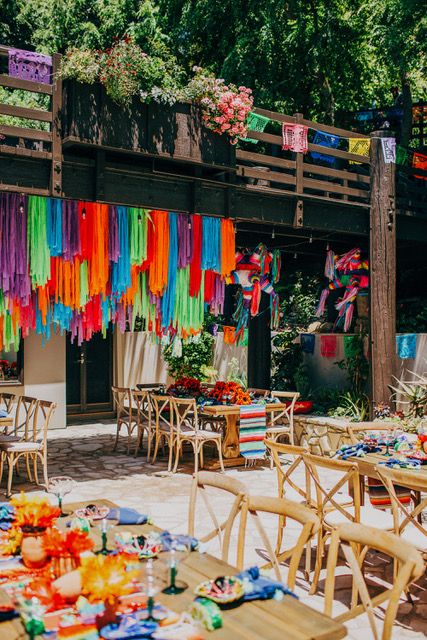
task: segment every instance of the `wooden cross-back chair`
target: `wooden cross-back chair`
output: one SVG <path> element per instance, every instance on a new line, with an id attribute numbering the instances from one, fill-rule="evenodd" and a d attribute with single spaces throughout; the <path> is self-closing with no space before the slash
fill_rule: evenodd
<path id="1" fill-rule="evenodd" d="M 213 431 L 201 429 L 199 425 L 198 410 L 195 398 L 172 398 L 172 407 L 174 414 L 174 426 L 176 455 L 173 473 L 177 470 L 182 447 L 185 442 L 189 443 L 192 447 L 194 455 L 194 472 L 197 473 L 199 466 L 203 468 L 204 461 L 203 456 L 203 446 L 208 443 L 212 443 L 217 447 L 220 466 L 222 471 L 224 472 L 222 456 L 222 438 L 221 434 Z"/>
<path id="2" fill-rule="evenodd" d="M 199 538 L 201 542 L 205 543 L 217 537 L 219 542 L 222 561 L 228 562 L 232 530 L 238 516 L 244 506 L 247 495 L 247 489 L 243 483 L 233 478 L 222 474 L 205 471 L 201 471 L 193 475 L 193 479 L 190 496 L 189 519 L 189 535 L 194 536 L 195 532 L 197 498 L 200 494 L 210 520 L 214 528 L 208 533 Z M 212 504 L 208 494 L 207 488 L 213 489 L 230 494 L 233 498 L 227 517 L 223 521 L 219 522 L 215 508 Z M 237 542 L 236 566 L 240 571 L 243 567 L 243 552 L 245 541 L 245 528 L 240 526 Z"/>
<path id="3" fill-rule="evenodd" d="M 299 503 L 283 498 L 276 498 L 267 496 L 249 495 L 247 499 L 247 508 L 242 510 L 240 525 L 246 532 L 247 528 L 247 518 L 251 519 L 254 523 L 267 552 L 270 561 L 261 567 L 266 569 L 273 567 L 278 580 L 283 581 L 279 564 L 290 558 L 289 570 L 286 582 L 290 588 L 295 588 L 296 574 L 303 553 L 310 540 L 316 535 L 320 528 L 320 521 L 313 509 Z M 259 517 L 260 513 L 276 514 L 283 520 L 292 520 L 302 525 L 301 531 L 295 544 L 288 548 L 279 552 L 273 550 L 269 537 Z M 242 566 L 244 561 L 244 547 L 243 545 L 240 559 Z"/>
<path id="4" fill-rule="evenodd" d="M 391 515 L 373 507 L 361 505 L 360 480 L 357 464 L 350 462 L 307 453 L 303 455 L 308 474 L 309 491 L 311 504 L 315 507 L 321 522 L 317 543 L 316 558 L 316 564 L 310 594 L 316 593 L 326 542 L 332 530 L 338 525 L 349 522 L 355 522 L 375 526 L 382 530 L 393 530 L 393 519 Z M 325 473 L 321 478 L 321 471 Z"/>
<path id="5" fill-rule="evenodd" d="M 11 414 L 14 407 L 17 402 L 17 397 L 15 394 L 6 392 L 0 392 L 0 409 L 4 409 L 8 414 Z M 5 431 L 7 434 L 7 427 Z"/>
<path id="6" fill-rule="evenodd" d="M 308 474 L 304 459 L 304 455 L 309 452 L 306 448 L 274 441 L 267 439 L 264 442 L 270 453 L 272 462 L 276 470 L 277 475 L 278 493 L 278 498 L 285 498 L 305 505 L 309 507 L 311 503 L 310 492 L 310 485 L 308 482 Z M 276 546 L 276 554 L 279 554 L 282 544 L 285 522 L 285 518 L 279 516 L 278 530 Z M 306 575 L 309 576 L 311 565 L 311 559 L 310 548 L 308 548 L 306 556 Z M 281 455 L 286 456 L 285 460 L 281 459 Z M 304 479 L 301 483 L 301 474 Z"/>
<path id="7" fill-rule="evenodd" d="M 247 389 L 248 393 L 251 393 L 257 396 L 264 398 L 268 397 L 270 394 L 270 390 L 266 389 L 258 388 L 256 388 L 251 387 Z"/>
<path id="8" fill-rule="evenodd" d="M 168 396 L 151 393 L 150 398 L 151 403 L 154 413 L 155 424 L 154 431 L 154 451 L 151 463 L 155 464 L 160 444 L 164 447 L 165 443 L 167 444 L 169 449 L 168 466 L 168 473 L 172 468 L 175 437 L 174 424 L 174 412 L 172 406 L 172 397 Z"/>
<path id="9" fill-rule="evenodd" d="M 419 520 L 421 515 L 427 508 L 427 478 L 425 474 L 422 475 L 413 470 L 393 469 L 388 468 L 383 465 L 377 465 L 376 470 L 380 479 L 386 488 L 391 500 L 391 506 L 394 523 L 394 531 L 401 539 L 411 543 L 421 552 L 427 561 L 427 530 Z M 404 504 L 398 497 L 395 486 L 404 487 L 416 493 L 421 497 L 416 502 L 412 500 L 408 504 Z"/>
<path id="10" fill-rule="evenodd" d="M 128 442 L 127 449 L 127 453 L 129 453 L 131 445 L 131 439 L 134 431 L 137 427 L 137 422 L 136 413 L 134 409 L 133 402 L 132 389 L 122 387 L 112 386 L 113 401 L 116 409 L 117 419 L 117 428 L 115 441 L 113 449 L 115 451 L 117 447 L 122 427 L 124 427 L 127 432 Z"/>
<path id="11" fill-rule="evenodd" d="M 32 461 L 35 481 L 39 485 L 38 474 L 38 462 L 41 461 L 45 488 L 48 486 L 47 455 L 47 440 L 49 424 L 57 405 L 53 402 L 33 399 L 24 396 L 20 398 L 20 405 L 17 411 L 19 417 L 23 422 L 19 425 L 23 430 L 16 429 L 17 436 L 15 440 L 0 440 L 0 483 L 2 478 L 4 463 L 8 463 L 7 497 L 11 496 L 13 473 L 21 458 L 25 458 L 29 480 L 32 481 L 30 465 Z"/>
<path id="12" fill-rule="evenodd" d="M 147 463 L 150 459 L 152 440 L 155 434 L 155 429 L 153 429 L 152 418 L 152 409 L 149 390 L 141 389 L 142 390 L 137 389 L 132 392 L 136 410 L 137 436 L 137 440 L 135 450 L 135 458 L 142 445 L 144 432 L 147 431 Z"/>
<path id="13" fill-rule="evenodd" d="M 352 598 L 349 610 L 335 617 L 337 621 L 344 622 L 364 613 L 367 614 L 374 640 L 390 640 L 392 636 L 393 625 L 396 615 L 401 595 L 408 589 L 410 584 L 424 574 L 425 566 L 421 555 L 414 546 L 392 533 L 384 531 L 358 523 L 345 523 L 332 530 L 327 561 L 325 592 L 325 604 L 324 613 L 333 618 L 333 604 L 336 578 L 336 571 L 339 553 L 341 549 L 352 573 Z M 366 552 L 369 548 L 381 552 L 392 558 L 397 569 L 392 585 L 371 598 L 363 573 L 362 567 Z M 374 609 L 388 602 L 384 612 L 382 633 L 378 629 Z"/>
<path id="14" fill-rule="evenodd" d="M 286 435 L 289 439 L 290 444 L 294 445 L 294 410 L 295 404 L 300 395 L 298 392 L 272 391 L 271 396 L 285 402 L 289 401 L 291 403 L 282 409 L 279 409 L 271 412 L 270 422 L 267 428 L 267 438 L 276 441 Z"/>

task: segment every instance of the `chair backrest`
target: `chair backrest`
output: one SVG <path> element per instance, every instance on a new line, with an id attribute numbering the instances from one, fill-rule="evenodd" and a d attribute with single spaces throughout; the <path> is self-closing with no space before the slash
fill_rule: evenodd
<path id="1" fill-rule="evenodd" d="M 389 432 L 396 429 L 396 422 L 388 422 L 385 420 L 376 420 L 378 421 L 362 422 L 357 423 L 355 422 L 349 423 L 346 430 L 349 440 L 351 444 L 356 444 L 363 440 L 364 436 L 373 431 L 380 431 Z"/>
<path id="2" fill-rule="evenodd" d="M 423 525 L 418 521 L 419 516 L 427 507 L 427 476 L 424 474 L 420 474 L 413 470 L 393 469 L 388 468 L 383 465 L 377 465 L 376 470 L 380 479 L 386 488 L 391 500 L 391 505 L 394 521 L 394 525 L 395 533 L 400 535 L 408 525 L 412 525 L 425 536 L 427 542 L 427 531 Z M 400 498 L 395 487 L 404 487 L 417 492 L 422 495 L 419 503 L 412 507 L 412 501 L 406 504 Z"/>
<path id="3" fill-rule="evenodd" d="M 193 475 L 193 481 L 190 494 L 189 521 L 188 529 L 190 535 L 195 536 L 196 506 L 198 493 L 200 494 L 214 528 L 199 539 L 203 542 L 208 542 L 217 536 L 220 546 L 222 559 L 227 563 L 229 553 L 231 533 L 237 517 L 241 511 L 247 496 L 247 489 L 243 483 L 233 478 L 217 473 L 205 471 L 201 471 Z M 229 494 L 234 497 L 228 514 L 225 520 L 220 523 L 217 517 L 217 510 L 212 505 L 206 490 L 207 486 Z M 242 562 L 245 537 L 245 532 L 243 528 L 239 528 L 239 533 L 236 565 L 240 570 L 243 566 Z"/>
<path id="4" fill-rule="evenodd" d="M 132 390 L 129 388 L 124 388 L 120 387 L 112 386 L 113 402 L 115 406 L 118 419 L 123 418 L 132 418 L 133 403 L 132 400 Z"/>
<path id="5" fill-rule="evenodd" d="M 132 394 L 136 409 L 137 421 L 139 424 L 144 418 L 151 425 L 151 419 L 152 409 L 150 397 L 150 392 L 147 390 L 143 390 L 133 389 Z"/>
<path id="6" fill-rule="evenodd" d="M 350 462 L 306 453 L 303 457 L 308 472 L 309 482 L 313 487 L 314 491 L 309 490 L 311 502 L 314 503 L 320 518 L 328 511 L 333 509 L 337 510 L 348 519 L 349 522 L 360 522 L 360 507 L 361 503 L 360 494 L 360 479 L 357 465 Z M 351 494 L 352 502 L 349 497 L 349 505 L 339 499 L 340 490 L 348 484 Z M 328 475 L 328 482 L 325 484 L 325 478 L 319 475 L 323 469 Z"/>
<path id="7" fill-rule="evenodd" d="M 174 414 L 174 428 L 179 433 L 184 425 L 191 424 L 192 428 L 197 431 L 199 427 L 197 406 L 195 398 L 172 398 L 172 406 Z"/>
<path id="8" fill-rule="evenodd" d="M 303 456 L 308 452 L 308 448 L 277 442 L 272 440 L 266 439 L 265 444 L 271 453 L 276 470 L 278 483 L 278 491 L 279 497 L 286 497 L 286 490 L 291 489 L 301 496 L 308 505 L 311 499 L 307 493 L 307 470 L 305 465 Z M 305 483 L 301 486 L 301 478 L 295 479 L 295 474 L 301 474 L 302 470 L 305 476 Z M 284 466 L 284 462 L 280 457 L 281 454 L 286 456 L 287 467 Z"/>
<path id="9" fill-rule="evenodd" d="M 24 441 L 31 440 L 33 433 L 33 423 L 38 401 L 34 398 L 26 396 L 20 396 L 18 400 L 15 416 L 13 432 L 14 435 L 19 437 Z"/>
<path id="10" fill-rule="evenodd" d="M 425 566 L 421 555 L 414 546 L 392 533 L 383 531 L 357 523 L 344 523 L 332 531 L 327 561 L 325 591 L 325 615 L 332 616 L 338 556 L 341 548 L 352 573 L 353 587 L 353 597 L 350 609 L 335 618 L 341 622 L 351 619 L 363 613 L 367 613 L 374 639 L 390 640 L 394 622 L 401 595 L 412 582 L 424 574 Z M 361 559 L 365 556 L 367 549 L 374 549 L 383 553 L 395 560 L 398 568 L 391 587 L 384 590 L 371 598 L 361 567 Z M 380 604 L 385 608 L 382 634 L 378 632 L 376 620 L 373 613 L 373 609 Z M 356 603 L 359 596 L 360 604 Z M 387 607 L 383 605 L 388 601 Z"/>
<path id="11" fill-rule="evenodd" d="M 42 442 L 46 444 L 49 425 L 50 421 L 57 406 L 55 402 L 50 401 L 38 400 L 36 406 L 33 419 L 32 438 L 33 442 Z"/>
<path id="12" fill-rule="evenodd" d="M 0 408 L 4 408 L 4 409 L 9 415 L 11 412 L 13 407 L 17 401 L 18 397 L 14 394 L 6 392 L 0 392 Z"/>
<path id="13" fill-rule="evenodd" d="M 255 524 L 258 532 L 267 552 L 270 561 L 264 568 L 272 566 L 278 580 L 283 581 L 277 556 L 270 542 L 270 537 L 267 533 L 259 517 L 260 513 L 276 514 L 286 521 L 292 520 L 302 525 L 301 531 L 295 544 L 284 551 L 280 551 L 280 563 L 286 558 L 290 558 L 290 562 L 287 583 L 291 589 L 295 586 L 296 575 L 299 564 L 306 545 L 311 538 L 316 534 L 320 527 L 320 520 L 313 509 L 301 504 L 282 498 L 254 495 L 250 495 L 247 499 L 247 511 L 242 513 L 240 525 L 246 529 L 245 517 L 246 513 Z M 242 555 L 241 559 L 242 565 L 244 559 Z"/>
<path id="14" fill-rule="evenodd" d="M 141 384 L 137 384 L 136 387 L 137 390 L 144 390 L 154 392 L 159 392 L 159 391 L 164 389 L 165 387 L 166 386 L 162 383 L 143 383 Z"/>
<path id="15" fill-rule="evenodd" d="M 256 388 L 248 388 L 247 391 L 257 396 L 266 397 L 270 395 L 270 390 L 266 389 Z"/>
<path id="16" fill-rule="evenodd" d="M 293 431 L 293 418 L 295 405 L 297 400 L 300 396 L 300 392 L 274 391 L 271 392 L 271 396 L 279 399 L 284 402 L 290 402 L 287 406 L 280 410 L 276 412 L 272 412 L 271 417 L 271 426 L 274 426 L 276 424 L 280 424 L 284 421 L 288 421 Z"/>
<path id="17" fill-rule="evenodd" d="M 150 396 L 150 400 L 154 411 L 156 430 L 158 432 L 161 425 L 167 426 L 169 430 L 172 430 L 174 421 L 174 413 L 172 405 L 172 397 L 167 395 L 158 395 L 151 393 Z"/>

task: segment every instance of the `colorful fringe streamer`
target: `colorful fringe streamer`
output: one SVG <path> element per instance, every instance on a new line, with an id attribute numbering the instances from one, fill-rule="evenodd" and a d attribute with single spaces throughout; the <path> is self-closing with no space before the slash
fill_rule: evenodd
<path id="1" fill-rule="evenodd" d="M 226 276 L 235 268 L 235 235 L 232 221 L 224 219 L 86 202 L 77 202 L 37 196 L 23 196 L 13 193 L 0 193 L 0 350 L 18 347 L 20 339 L 35 330 L 46 340 L 57 331 L 67 331 L 80 343 L 91 338 L 96 331 L 105 334 L 109 325 L 116 324 L 121 332 L 134 327 L 138 317 L 143 319 L 145 327 L 160 339 L 164 336 L 179 342 L 199 333 L 203 325 L 205 305 L 215 313 L 223 312 Z"/>

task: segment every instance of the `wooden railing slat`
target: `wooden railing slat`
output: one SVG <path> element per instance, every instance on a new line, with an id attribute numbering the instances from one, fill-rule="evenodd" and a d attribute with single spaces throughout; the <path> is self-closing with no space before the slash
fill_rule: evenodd
<path id="1" fill-rule="evenodd" d="M 295 169 L 296 165 L 295 161 L 263 154 L 259 153 L 250 152 L 237 149 L 236 152 L 236 159 L 239 160 L 257 163 L 259 165 L 263 165 L 281 167 L 291 169 Z"/>
<path id="2" fill-rule="evenodd" d="M 52 85 L 25 80 L 18 78 L 13 77 L 6 74 L 0 74 L 0 86 L 3 86 L 16 89 L 20 89 L 36 93 L 41 93 L 45 94 L 52 95 L 53 91 Z"/>
<path id="3" fill-rule="evenodd" d="M 306 119 L 302 119 L 301 123 L 310 128 L 315 130 L 346 138 L 369 138 L 369 135 L 364 134 L 348 130 L 335 127 L 330 125 L 326 125 Z"/>
<path id="4" fill-rule="evenodd" d="M 369 176 L 364 175 L 343 170 L 338 170 L 331 168 L 319 165 L 304 163 L 304 173 L 310 173 L 348 180 L 351 182 L 360 182 L 370 184 L 370 180 Z"/>
<path id="5" fill-rule="evenodd" d="M 280 113 L 260 108 L 253 108 L 253 112 L 279 122 L 284 123 L 282 122 L 291 124 L 296 122 L 296 118 L 293 116 L 289 116 L 285 114 L 280 114 Z"/>
<path id="6" fill-rule="evenodd" d="M 304 188 L 307 188 L 336 193 L 354 196 L 356 197 L 365 198 L 365 199 L 369 197 L 369 190 L 363 190 L 347 187 L 342 186 L 332 182 L 310 179 L 312 178 L 304 178 Z"/>
<path id="7" fill-rule="evenodd" d="M 35 129 L 26 128 L 6 125 L 0 125 L 0 133 L 4 135 L 35 140 L 50 142 L 52 141 L 52 136 L 51 132 L 43 131 Z"/>
<path id="8" fill-rule="evenodd" d="M 52 113 L 48 111 L 44 111 L 39 109 L 29 108 L 19 106 L 4 104 L 0 104 L 0 114 L 14 117 L 25 118 L 45 122 L 52 122 Z"/>
<path id="9" fill-rule="evenodd" d="M 252 168 L 243 166 L 239 166 L 237 171 L 237 175 L 244 177 L 254 178 L 262 180 L 266 180 L 270 182 L 275 182 L 293 185 L 297 184 L 294 176 L 282 173 L 270 171 L 266 172 Z"/>
<path id="10" fill-rule="evenodd" d="M 0 145 L 0 154 L 14 155 L 16 156 L 36 158 L 46 160 L 52 160 L 52 153 L 48 151 L 43 151 L 28 149 L 21 147 L 15 147 L 7 145 Z"/>

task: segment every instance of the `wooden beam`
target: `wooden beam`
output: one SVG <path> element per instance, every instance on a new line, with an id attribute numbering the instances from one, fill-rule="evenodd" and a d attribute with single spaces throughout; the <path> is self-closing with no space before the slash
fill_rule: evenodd
<path id="1" fill-rule="evenodd" d="M 15 117 L 30 119 L 45 122 L 52 122 L 52 116 L 51 112 L 38 109 L 28 108 L 20 106 L 11 105 L 5 104 L 0 104 L 0 114 Z"/>
<path id="2" fill-rule="evenodd" d="M 392 377 L 395 371 L 396 335 L 396 223 L 395 200 L 395 163 L 385 163 L 382 148 L 381 137 L 390 137 L 388 132 L 379 131 L 371 133 L 371 204 L 370 227 L 370 327 L 372 394 L 372 400 L 375 405 L 381 402 L 389 404 L 390 398 L 389 386 L 392 382 Z"/>
<path id="3" fill-rule="evenodd" d="M 45 94 L 52 95 L 52 85 L 26 80 L 10 76 L 6 74 L 0 74 L 0 86 L 3 86 L 15 89 L 20 89 L 28 91 L 35 93 L 41 93 Z"/>
<path id="4" fill-rule="evenodd" d="M 53 118 L 52 127 L 52 156 L 51 179 L 50 183 L 52 196 L 62 196 L 62 142 L 61 138 L 62 122 L 62 81 L 60 72 L 61 58 L 60 54 L 54 54 L 52 59 L 53 63 L 53 74 L 52 114 Z"/>
<path id="5" fill-rule="evenodd" d="M 18 138 L 24 138 L 41 141 L 51 142 L 52 138 L 51 132 L 44 131 L 36 129 L 25 128 L 16 126 L 9 126 L 0 124 L 0 133 L 6 136 L 10 136 Z"/>

